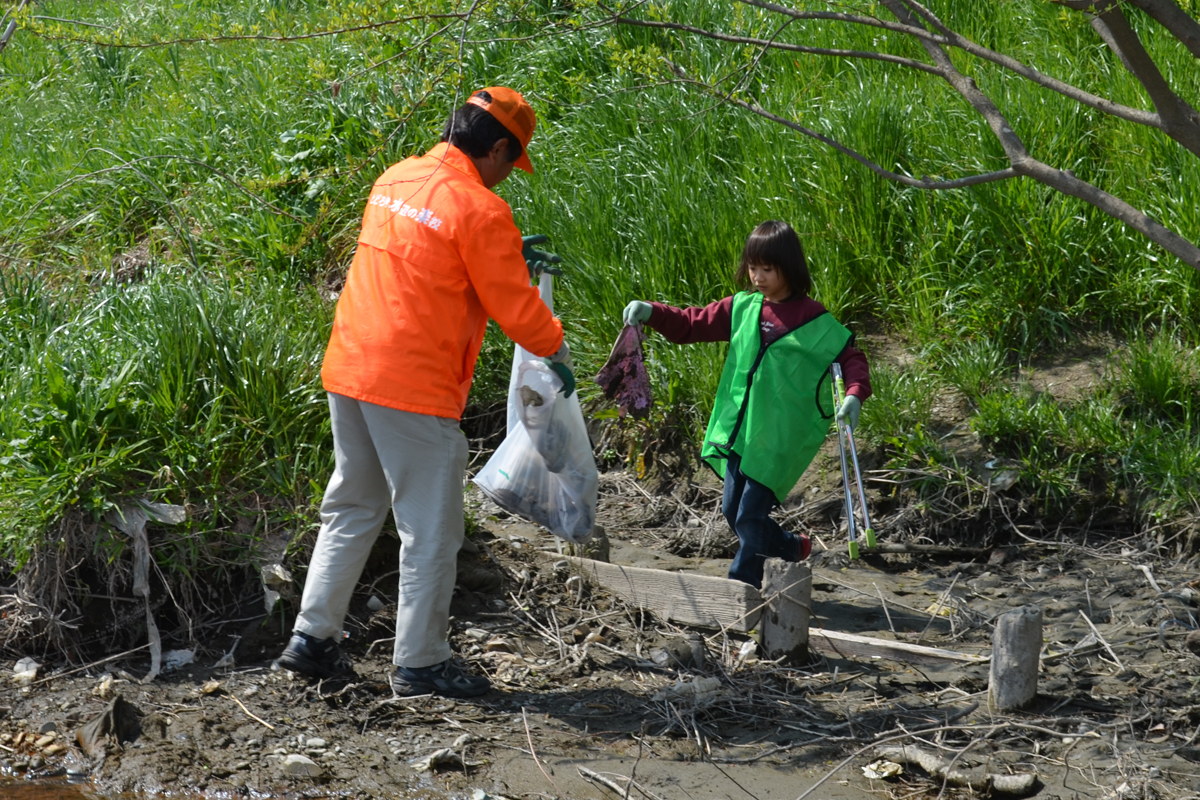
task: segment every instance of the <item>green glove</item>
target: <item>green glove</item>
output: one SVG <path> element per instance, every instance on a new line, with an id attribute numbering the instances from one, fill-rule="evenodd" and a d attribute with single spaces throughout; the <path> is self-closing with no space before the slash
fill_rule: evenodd
<path id="1" fill-rule="evenodd" d="M 534 245 L 541 244 L 548 241 L 548 236 L 541 234 L 522 237 L 522 255 L 526 261 L 531 281 L 544 272 L 553 275 L 562 275 L 561 270 L 550 265 L 562 263 L 562 258 L 556 254 L 535 248 Z"/>
<path id="2" fill-rule="evenodd" d="M 836 419 L 847 424 L 852 433 L 856 427 L 858 422 L 862 404 L 860 400 L 855 396 L 851 395 L 847 395 L 844 399 L 836 415 Z"/>
<path id="3" fill-rule="evenodd" d="M 650 318 L 652 311 L 652 306 L 648 303 L 643 301 L 633 300 L 625 308 L 623 312 L 623 320 L 624 324 L 632 326 L 646 323 Z"/>
<path id="4" fill-rule="evenodd" d="M 561 347 L 554 355 L 544 358 L 544 363 L 551 368 L 562 381 L 563 385 L 561 391 L 565 398 L 569 398 L 573 393 L 576 387 L 573 364 L 567 343 L 564 341 Z"/>

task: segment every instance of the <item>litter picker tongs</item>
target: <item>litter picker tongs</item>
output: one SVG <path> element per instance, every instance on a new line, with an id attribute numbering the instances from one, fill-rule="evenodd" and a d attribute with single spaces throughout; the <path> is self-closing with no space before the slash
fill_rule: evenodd
<path id="1" fill-rule="evenodd" d="M 835 418 L 843 482 L 848 533 L 848 550 L 850 559 L 859 559 L 859 544 L 857 536 L 852 489 L 847 458 L 848 449 L 858 498 L 866 547 L 871 548 L 876 546 L 875 535 L 870 522 L 856 450 L 853 432 L 848 423 Z M 831 366 L 833 396 L 835 413 L 841 406 L 845 393 L 843 378 L 840 364 L 834 362 Z"/>

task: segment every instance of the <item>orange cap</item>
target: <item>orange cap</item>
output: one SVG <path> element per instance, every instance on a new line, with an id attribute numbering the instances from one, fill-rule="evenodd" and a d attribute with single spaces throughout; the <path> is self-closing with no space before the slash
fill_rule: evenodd
<path id="1" fill-rule="evenodd" d="M 516 162 L 515 166 L 533 175 L 533 167 L 528 155 L 528 146 L 536 126 L 536 117 L 531 107 L 520 93 L 504 86 L 494 86 L 480 90 L 471 96 L 467 102 L 478 106 L 486 110 L 510 132 L 515 135 L 522 146 L 523 152 Z M 490 103 L 479 96 L 479 92 L 487 92 L 491 97 Z"/>

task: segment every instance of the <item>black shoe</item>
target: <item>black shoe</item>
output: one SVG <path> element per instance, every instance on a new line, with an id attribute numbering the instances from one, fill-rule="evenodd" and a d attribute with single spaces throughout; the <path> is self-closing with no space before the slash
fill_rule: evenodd
<path id="1" fill-rule="evenodd" d="M 475 697 L 485 694 L 492 687 L 487 677 L 468 675 L 459 664 L 452 659 L 448 660 L 429 667 L 418 668 L 396 667 L 391 679 L 391 686 L 396 696 L 406 697 L 433 694 L 454 698 L 464 698 Z"/>
<path id="2" fill-rule="evenodd" d="M 323 679 L 353 674 L 353 664 L 349 657 L 342 653 L 334 638 L 318 639 L 296 630 L 292 636 L 282 655 L 274 663 L 279 667 L 311 677 Z"/>

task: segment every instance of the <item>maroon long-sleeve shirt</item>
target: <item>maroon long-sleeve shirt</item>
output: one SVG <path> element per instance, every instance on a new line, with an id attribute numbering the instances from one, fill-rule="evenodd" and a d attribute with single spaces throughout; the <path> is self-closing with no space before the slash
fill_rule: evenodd
<path id="1" fill-rule="evenodd" d="M 652 312 L 647 324 L 673 343 L 680 344 L 730 340 L 732 328 L 732 297 L 727 297 L 703 307 L 676 308 L 662 303 L 651 302 Z M 763 343 L 769 344 L 827 311 L 822 304 L 806 296 L 801 296 L 777 303 L 764 300 L 760 317 L 760 330 Z M 860 401 L 865 401 L 871 394 L 868 363 L 864 354 L 848 343 L 836 360 L 841 365 L 847 394 L 856 396 Z"/>

